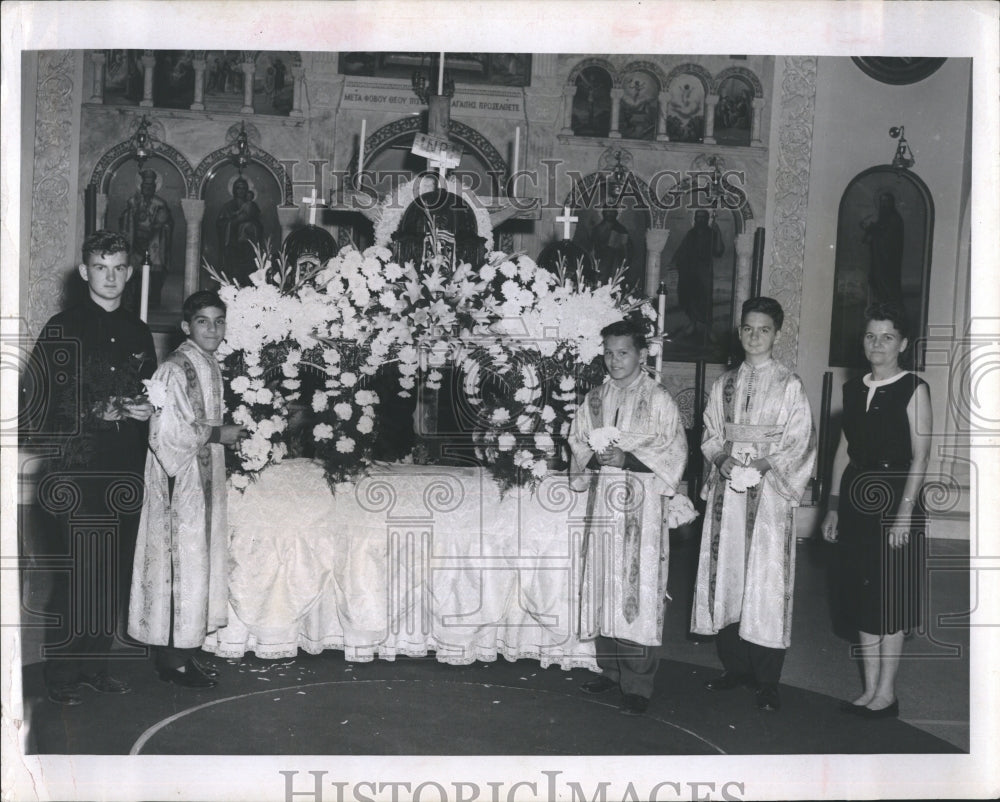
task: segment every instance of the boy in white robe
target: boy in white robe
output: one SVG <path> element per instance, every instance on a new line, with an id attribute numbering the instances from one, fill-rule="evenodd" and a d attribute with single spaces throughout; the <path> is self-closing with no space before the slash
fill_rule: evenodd
<path id="1" fill-rule="evenodd" d="M 184 302 L 182 328 L 188 339 L 157 368 L 150 386 L 150 401 L 159 407 L 150 419 L 149 447 L 145 469 L 146 494 L 141 514 L 130 599 L 129 634 L 140 641 L 155 646 L 157 671 L 160 679 L 182 687 L 205 688 L 214 686 L 217 671 L 197 662 L 194 656 L 208 633 L 226 624 L 228 593 L 228 534 L 226 518 L 226 479 L 223 447 L 235 444 L 243 431 L 238 425 L 223 425 L 223 382 L 215 352 L 225 337 L 225 305 L 214 291 L 196 292 Z"/>
<path id="2" fill-rule="evenodd" d="M 669 392 L 642 371 L 648 355 L 644 330 L 623 320 L 601 330 L 609 380 L 589 393 L 573 421 L 569 441 L 572 452 L 571 481 L 575 491 L 589 490 L 579 626 L 581 639 L 594 639 L 601 676 L 582 684 L 586 693 L 600 693 L 618 686 L 623 694 L 621 713 L 639 716 L 648 706 L 658 661 L 657 648 L 662 638 L 669 550 L 667 504 L 683 474 L 687 456 L 687 442 L 677 407 Z M 619 443 L 595 452 L 590 436 L 597 430 L 612 426 L 621 432 Z"/>
<path id="3" fill-rule="evenodd" d="M 691 626 L 692 633 L 717 635 L 717 648 L 725 673 L 704 683 L 709 690 L 720 691 L 747 685 L 757 687 L 757 707 L 771 712 L 780 709 L 778 686 L 785 653 L 790 643 L 795 562 L 795 538 L 792 514 L 809 482 L 816 458 L 816 441 L 810 406 L 800 378 L 771 357 L 784 319 L 781 307 L 773 298 L 757 297 L 744 303 L 739 335 L 746 359 L 737 369 L 727 371 L 714 383 L 704 415 L 703 453 L 711 469 L 703 494 L 706 504 Z"/>

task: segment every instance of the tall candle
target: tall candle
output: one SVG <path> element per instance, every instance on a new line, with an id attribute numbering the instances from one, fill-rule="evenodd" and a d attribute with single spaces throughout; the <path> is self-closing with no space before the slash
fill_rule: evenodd
<path id="1" fill-rule="evenodd" d="M 659 346 L 655 362 L 656 378 L 658 382 L 662 382 L 662 371 L 664 340 L 663 336 L 665 323 L 665 313 L 666 291 L 665 283 L 661 281 L 658 290 L 657 321 L 657 340 Z"/>
<path id="2" fill-rule="evenodd" d="M 140 319 L 145 323 L 148 319 L 148 301 L 150 274 L 150 267 L 147 257 L 142 266 L 140 296 L 140 308 L 139 313 Z"/>
<path id="3" fill-rule="evenodd" d="M 515 136 L 512 167 L 512 177 L 516 176 L 518 168 L 520 141 L 520 129 L 518 125 L 515 130 Z M 516 196 L 516 178 L 514 178 L 515 184 L 513 184 L 511 190 L 512 194 Z"/>
<path id="4" fill-rule="evenodd" d="M 443 96 L 443 90 L 444 69 L 445 59 L 445 54 L 443 51 L 440 55 L 438 77 L 438 85 L 437 92 L 438 96 Z"/>
<path id="5" fill-rule="evenodd" d="M 359 149 L 358 172 L 358 186 L 361 187 L 362 183 L 361 179 L 364 163 L 365 140 L 366 134 L 366 120 L 363 118 L 361 128 Z"/>

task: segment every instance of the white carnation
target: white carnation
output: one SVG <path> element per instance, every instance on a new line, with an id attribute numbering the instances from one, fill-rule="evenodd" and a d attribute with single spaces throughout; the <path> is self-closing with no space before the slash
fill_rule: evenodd
<path id="1" fill-rule="evenodd" d="M 350 453 L 354 451 L 355 447 L 355 442 L 352 438 L 346 437 L 341 437 L 336 444 L 337 451 L 343 453 Z"/>
<path id="2" fill-rule="evenodd" d="M 347 420 L 351 418 L 353 411 L 352 406 L 348 403 L 344 402 L 339 402 L 333 408 L 336 415 L 343 420 Z"/>
<path id="3" fill-rule="evenodd" d="M 498 439 L 498 447 L 500 451 L 510 451 L 516 444 L 516 438 L 513 434 L 507 433 L 502 433 Z"/>
<path id="4" fill-rule="evenodd" d="M 313 427 L 313 436 L 316 441 L 328 440 L 333 437 L 334 430 L 329 424 L 321 423 Z"/>
<path id="5" fill-rule="evenodd" d="M 368 434 L 374 429 L 374 419 L 369 417 L 365 416 L 358 421 L 356 429 L 363 434 Z"/>

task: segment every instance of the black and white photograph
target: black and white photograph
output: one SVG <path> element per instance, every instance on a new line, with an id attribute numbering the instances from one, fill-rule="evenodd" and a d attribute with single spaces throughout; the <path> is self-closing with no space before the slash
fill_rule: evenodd
<path id="1" fill-rule="evenodd" d="M 997 523 L 988 490 L 999 481 L 997 397 L 1000 145 L 1000 10 L 990 2 L 587 2 L 105 2 L 3 4 L 2 261 L 2 797 L 19 800 L 532 801 L 995 798 L 1000 794 L 996 665 L 1000 627 Z"/>

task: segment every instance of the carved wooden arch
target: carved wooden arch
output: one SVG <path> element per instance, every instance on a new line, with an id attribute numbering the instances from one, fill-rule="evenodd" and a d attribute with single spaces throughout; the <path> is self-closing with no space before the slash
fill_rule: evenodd
<path id="1" fill-rule="evenodd" d="M 224 164 L 232 158 L 230 146 L 226 145 L 207 155 L 199 164 L 195 171 L 191 191 L 189 198 L 203 198 L 210 178 L 218 167 Z M 269 172 L 282 189 L 283 201 L 284 206 L 295 205 L 291 178 L 277 159 L 267 152 L 259 148 L 250 146 L 250 161 L 261 165 Z"/>
<path id="2" fill-rule="evenodd" d="M 654 76 L 660 85 L 659 91 L 666 91 L 667 85 L 666 75 L 660 66 L 652 62 L 642 60 L 630 62 L 625 65 L 621 71 L 622 76 L 633 71 L 644 71 Z"/>
<path id="3" fill-rule="evenodd" d="M 660 209 L 661 204 L 651 194 L 649 184 L 634 172 L 628 171 L 629 178 L 638 190 L 641 199 L 645 208 L 635 206 L 634 211 L 645 211 L 649 219 L 650 228 L 661 228 L 665 226 L 666 209 Z M 598 171 L 583 177 L 580 181 L 576 182 L 562 204 L 572 209 L 578 193 L 588 194 L 597 185 L 610 179 L 610 173 L 606 171 Z"/>
<path id="4" fill-rule="evenodd" d="M 570 72 L 566 80 L 567 85 L 575 88 L 577 79 L 584 70 L 590 67 L 595 66 L 599 67 L 606 71 L 611 79 L 613 88 L 618 88 L 621 84 L 621 76 L 619 72 L 612 63 L 605 59 L 595 57 L 591 57 L 583 60 L 577 63 Z"/>
<path id="5" fill-rule="evenodd" d="M 449 120 L 449 137 L 467 146 L 487 167 L 488 171 L 499 177 L 508 175 L 509 166 L 507 162 L 486 137 L 474 128 L 454 120 Z M 419 116 L 398 119 L 381 127 L 365 139 L 366 162 L 400 139 L 423 131 L 423 121 Z M 359 151 L 355 149 L 351 156 L 349 177 L 353 182 L 357 179 Z"/>
<path id="6" fill-rule="evenodd" d="M 752 71 L 746 68 L 738 66 L 730 66 L 720 71 L 714 78 L 711 90 L 714 94 L 718 94 L 718 90 L 724 80 L 731 77 L 737 77 L 742 79 L 751 85 L 755 98 L 763 98 L 763 86 L 756 74 Z"/>
<path id="7" fill-rule="evenodd" d="M 92 171 L 89 183 L 97 186 L 100 193 L 107 194 L 108 186 L 112 177 L 120 166 L 125 162 L 134 157 L 132 143 L 127 140 L 116 145 L 104 153 Z M 155 155 L 165 160 L 178 170 L 184 180 L 186 197 L 192 197 L 195 172 L 190 163 L 180 152 L 168 145 L 158 142 L 156 146 Z"/>
<path id="8" fill-rule="evenodd" d="M 670 85 L 677 76 L 684 74 L 693 75 L 702 83 L 704 91 L 706 95 L 714 91 L 714 80 L 712 74 L 706 69 L 700 65 L 693 63 L 684 63 L 674 68 L 667 74 L 664 85 L 664 91 L 668 90 Z"/>

